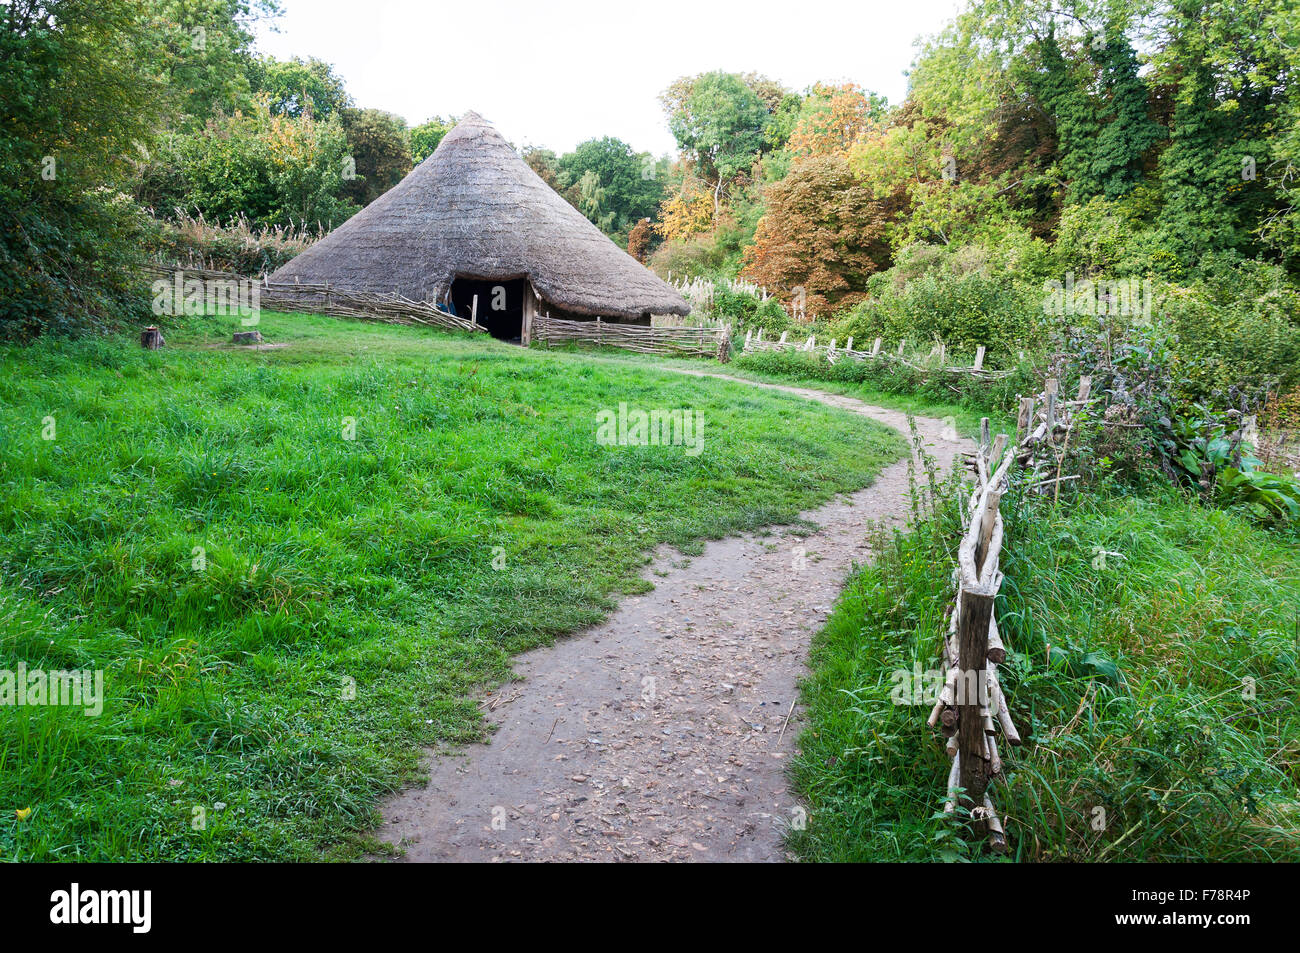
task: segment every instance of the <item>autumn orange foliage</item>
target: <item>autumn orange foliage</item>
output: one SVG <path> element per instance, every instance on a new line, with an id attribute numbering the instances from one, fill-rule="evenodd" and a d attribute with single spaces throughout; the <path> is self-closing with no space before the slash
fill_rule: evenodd
<path id="1" fill-rule="evenodd" d="M 878 107 L 857 84 L 849 83 L 837 86 L 818 83 L 811 90 L 810 101 L 820 101 L 821 105 L 802 117 L 791 134 L 787 147 L 793 155 L 826 155 L 846 152 L 865 137 L 872 126 L 874 114 Z"/>
<path id="2" fill-rule="evenodd" d="M 627 250 L 638 262 L 645 264 L 654 234 L 654 230 L 649 218 L 642 218 L 634 225 L 629 234 Z"/>
<path id="3" fill-rule="evenodd" d="M 870 274 L 889 265 L 889 250 L 884 233 L 891 209 L 855 178 L 844 155 L 811 156 L 796 162 L 785 179 L 767 188 L 767 213 L 760 219 L 753 245 L 746 250 L 743 277 L 789 296 L 802 287 L 807 315 L 822 314 L 853 304 L 865 297 L 866 280 Z"/>

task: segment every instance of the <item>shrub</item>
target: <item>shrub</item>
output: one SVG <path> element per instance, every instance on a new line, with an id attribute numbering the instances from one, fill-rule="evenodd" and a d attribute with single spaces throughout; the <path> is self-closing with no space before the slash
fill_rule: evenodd
<path id="1" fill-rule="evenodd" d="M 974 271 L 964 275 L 931 272 L 907 283 L 900 293 L 888 286 L 872 288 L 882 293 L 855 306 L 832 325 L 837 336 L 865 341 L 880 335 L 888 342 L 941 340 L 950 350 L 972 351 L 985 345 L 991 358 L 999 354 L 1008 365 L 1007 356 L 1040 345 L 1043 332 L 1042 308 L 1038 298 L 1010 282 Z"/>
<path id="2" fill-rule="evenodd" d="M 715 291 L 710 317 L 731 324 L 733 333 L 743 334 L 749 331 L 762 329 L 765 333 L 778 335 L 786 331 L 800 330 L 803 326 L 791 319 L 777 300 L 771 297 L 765 300 L 744 292 L 734 292 L 720 286 Z"/>
<path id="3" fill-rule="evenodd" d="M 1185 393 L 1191 399 L 1205 399 L 1234 387 L 1286 389 L 1300 383 L 1300 295 L 1279 267 L 1260 262 L 1219 258 L 1208 263 L 1206 276 L 1189 288 L 1172 288 L 1162 303 L 1162 310 L 1177 339 L 1175 349 L 1186 365 Z"/>

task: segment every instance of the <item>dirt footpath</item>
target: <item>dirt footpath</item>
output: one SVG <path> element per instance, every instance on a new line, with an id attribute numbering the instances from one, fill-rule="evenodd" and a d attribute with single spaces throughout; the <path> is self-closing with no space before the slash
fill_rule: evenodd
<path id="1" fill-rule="evenodd" d="M 784 773 L 801 726 L 795 701 L 811 638 L 828 616 L 852 562 L 868 559 L 867 524 L 900 520 L 908 508 L 905 460 L 884 469 L 872 486 L 803 514 L 821 529 L 804 537 L 782 529 L 709 543 L 697 558 L 662 551 L 647 572 L 655 591 L 626 599 L 605 623 L 519 657 L 516 668 L 522 678 L 489 697 L 487 719 L 498 727 L 490 742 L 450 755 L 431 755 L 428 787 L 408 790 L 387 802 L 379 838 L 403 846 L 406 861 L 611 860 L 781 861 L 783 832 L 804 813 L 789 791 Z M 760 384 L 722 375 L 708 375 L 787 392 L 862 414 L 907 433 L 906 415 L 845 397 L 792 386 Z M 945 468 L 968 442 L 944 439 L 941 420 L 916 419 L 929 450 Z"/>

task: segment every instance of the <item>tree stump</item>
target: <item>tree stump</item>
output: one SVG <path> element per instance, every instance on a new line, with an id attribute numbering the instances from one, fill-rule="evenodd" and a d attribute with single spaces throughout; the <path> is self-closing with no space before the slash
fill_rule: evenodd
<path id="1" fill-rule="evenodd" d="M 143 348 L 151 350 L 159 349 L 164 346 L 164 339 L 158 327 L 156 326 L 148 326 L 142 330 L 140 338 L 140 343 Z"/>
<path id="2" fill-rule="evenodd" d="M 253 331 L 235 332 L 233 336 L 233 343 L 238 344 L 249 344 L 258 343 L 263 340 L 259 330 L 251 330 Z"/>

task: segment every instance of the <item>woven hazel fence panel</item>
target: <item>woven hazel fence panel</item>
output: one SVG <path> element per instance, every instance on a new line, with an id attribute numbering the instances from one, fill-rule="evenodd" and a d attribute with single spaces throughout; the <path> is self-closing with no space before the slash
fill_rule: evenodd
<path id="1" fill-rule="evenodd" d="M 1010 370 L 991 370 L 984 367 L 986 347 L 979 347 L 970 365 L 946 365 L 947 354 L 944 344 L 935 344 L 929 356 L 931 364 L 916 364 L 903 357 L 906 341 L 900 342 L 896 351 L 884 349 L 882 338 L 876 338 L 870 351 L 854 350 L 854 339 L 850 336 L 843 346 L 837 346 L 838 340 L 833 338 L 828 344 L 817 344 L 815 334 L 802 341 L 787 341 L 788 332 L 783 332 L 778 340 L 763 340 L 763 329 L 747 332 L 742 350 L 746 352 L 769 350 L 811 353 L 821 355 L 831 364 L 843 359 L 858 361 L 892 361 L 923 373 L 938 372 L 970 375 L 984 379 L 998 379 L 1014 373 Z"/>
<path id="2" fill-rule="evenodd" d="M 395 293 L 382 294 L 349 292 L 324 284 L 273 282 L 210 269 L 165 267 L 151 264 L 144 270 L 151 281 L 184 282 L 196 279 L 202 282 L 254 282 L 258 290 L 259 306 L 275 310 L 297 311 L 408 326 L 418 325 L 453 330 L 487 333 L 483 326 L 449 313 L 428 302 L 416 301 Z"/>
<path id="3" fill-rule="evenodd" d="M 598 319 L 591 321 L 575 321 L 538 315 L 533 320 L 533 339 L 549 346 L 572 342 L 596 346 L 614 347 L 638 352 L 710 357 L 725 361 L 730 351 L 730 326 L 714 328 L 678 328 L 612 323 Z"/>

